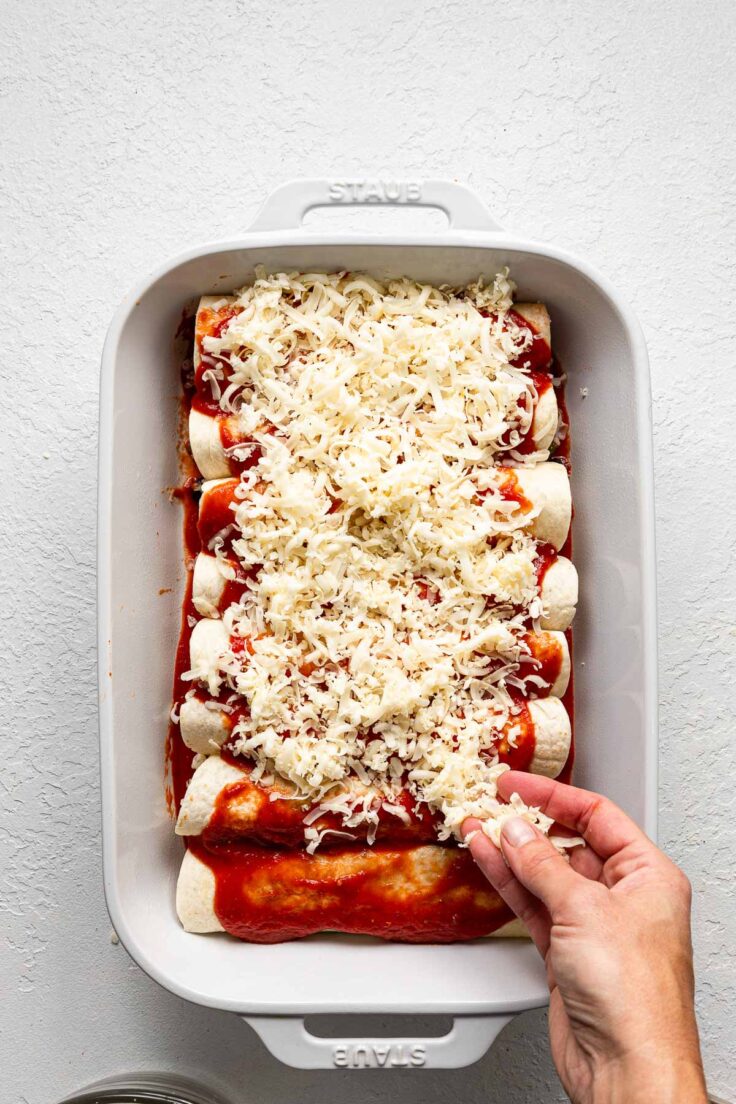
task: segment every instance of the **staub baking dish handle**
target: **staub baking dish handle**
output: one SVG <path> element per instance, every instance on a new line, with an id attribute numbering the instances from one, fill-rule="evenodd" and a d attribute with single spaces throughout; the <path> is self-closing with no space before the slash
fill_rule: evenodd
<path id="1" fill-rule="evenodd" d="M 253 1015 L 243 1017 L 259 1036 L 272 1055 L 287 1065 L 302 1069 L 359 1068 L 461 1068 L 478 1061 L 486 1052 L 502 1029 L 513 1017 L 507 1014 L 494 1015 L 463 1015 L 455 1017 L 450 1032 L 440 1037 L 360 1038 L 326 1038 L 311 1035 L 301 1017 Z"/>
<path id="2" fill-rule="evenodd" d="M 308 211 L 318 207 L 369 205 L 394 206 L 415 206 L 441 209 L 446 214 L 451 228 L 455 230 L 486 231 L 497 232 L 501 230 L 480 198 L 466 186 L 455 182 L 438 179 L 395 181 L 375 178 L 354 180 L 325 178 L 293 180 L 278 187 L 269 196 L 249 229 L 254 232 L 292 230 L 299 227 Z"/>

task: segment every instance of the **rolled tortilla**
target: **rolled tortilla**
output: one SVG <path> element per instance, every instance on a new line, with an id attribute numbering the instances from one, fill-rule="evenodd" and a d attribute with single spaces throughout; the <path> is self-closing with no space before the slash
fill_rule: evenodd
<path id="1" fill-rule="evenodd" d="M 230 437 L 236 442 L 246 442 L 247 437 L 239 433 L 237 417 L 223 414 L 215 415 L 200 410 L 193 406 L 189 415 L 189 439 L 193 459 L 203 477 L 208 480 L 231 477 L 240 469 L 229 457 L 222 439 L 223 424 L 227 422 Z M 540 391 L 536 400 L 530 430 L 535 451 L 548 452 L 558 428 L 559 410 L 554 387 L 550 385 Z"/>
<path id="2" fill-rule="evenodd" d="M 534 725 L 535 741 L 534 755 L 529 767 L 529 773 L 555 778 L 564 767 L 570 752 L 571 740 L 571 725 L 569 716 L 562 702 L 557 697 L 548 697 L 529 701 L 528 707 Z"/>
<path id="3" fill-rule="evenodd" d="M 183 928 L 189 933 L 204 934 L 226 931 L 218 918 L 215 911 L 216 880 L 215 872 L 191 850 L 187 850 L 182 863 L 176 889 L 176 911 Z M 524 924 L 517 917 L 503 924 L 488 935 L 497 938 L 528 938 L 529 934 Z"/>
<path id="4" fill-rule="evenodd" d="M 238 434 L 237 419 L 227 415 L 214 415 L 192 407 L 189 416 L 189 440 L 194 462 L 204 478 L 210 480 L 232 476 L 239 470 L 237 464 L 233 463 L 227 453 L 222 440 L 223 421 L 227 421 L 233 440 L 246 442 L 247 438 Z M 554 387 L 550 385 L 541 390 L 536 401 L 530 431 L 535 450 L 545 452 L 549 450 L 558 428 L 559 410 Z"/>
<path id="5" fill-rule="evenodd" d="M 557 631 L 545 631 L 537 633 L 508 634 L 506 638 L 498 642 L 494 650 L 488 650 L 487 646 L 481 646 L 480 654 L 487 656 L 496 669 L 508 663 L 515 663 L 516 669 L 508 675 L 515 680 L 510 684 L 523 691 L 525 697 L 534 698 L 551 695 L 562 696 L 568 688 L 570 673 L 570 656 L 568 643 L 564 633 Z"/>
<path id="6" fill-rule="evenodd" d="M 237 465 L 232 464 L 226 452 L 222 437 L 223 423 L 227 422 L 234 440 L 238 439 L 238 416 L 223 413 L 210 413 L 206 410 L 198 409 L 195 403 L 191 408 L 189 418 L 189 438 L 193 459 L 204 478 L 209 480 L 227 477 L 237 472 Z M 232 304 L 236 302 L 236 296 L 217 296 L 207 295 L 200 298 L 195 323 L 195 335 L 193 360 L 198 391 L 210 401 L 214 396 L 207 382 L 201 379 L 202 364 L 202 342 L 205 337 L 212 334 L 220 323 L 230 315 Z"/>
<path id="7" fill-rule="evenodd" d="M 204 933 L 221 932 L 225 930 L 216 915 L 214 906 L 215 902 L 216 882 L 214 872 L 191 851 L 187 850 L 184 857 L 177 882 L 176 895 L 176 911 L 184 930 L 191 933 Z"/>
<path id="8" fill-rule="evenodd" d="M 214 414 L 193 405 L 190 410 L 189 421 L 189 438 L 193 458 L 202 475 L 208 480 L 238 476 L 242 470 L 254 466 L 260 454 L 259 444 L 244 431 L 238 415 L 222 413 Z M 232 446 L 232 453 L 227 451 Z"/>
<path id="9" fill-rule="evenodd" d="M 565 557 L 557 557 L 545 571 L 540 584 L 540 594 L 544 611 L 540 623 L 544 630 L 566 630 L 572 622 L 578 598 L 578 578 L 576 569 L 570 560 Z M 221 561 L 211 554 L 204 552 L 198 555 L 194 564 L 192 598 L 194 606 L 202 617 L 219 617 L 225 610 L 226 589 L 232 600 L 238 600 L 237 589 L 223 571 Z M 237 572 L 237 565 L 234 561 L 230 566 L 233 573 Z"/>
<path id="10" fill-rule="evenodd" d="M 237 766 L 213 754 L 199 766 L 192 777 L 181 805 L 176 827 L 177 835 L 196 836 L 208 831 L 220 838 L 249 840 L 258 844 L 302 848 L 305 844 L 305 828 L 310 827 L 319 832 L 327 832 L 326 846 L 344 844 L 346 834 L 359 842 L 367 842 L 368 825 L 350 827 L 336 810 L 345 805 L 345 799 L 375 802 L 377 820 L 373 827 L 377 841 L 435 842 L 437 833 L 435 819 L 428 811 L 418 814 L 409 795 L 400 795 L 398 799 L 403 816 L 382 808 L 379 792 L 352 777 L 330 791 L 334 809 L 324 809 L 320 817 L 305 822 L 305 817 L 315 809 L 309 800 L 296 797 L 295 787 L 282 777 L 254 783 L 249 763 Z"/>
<path id="11" fill-rule="evenodd" d="M 199 373 L 202 366 L 202 342 L 204 337 L 212 334 L 219 323 L 229 315 L 232 304 L 236 302 L 236 297 L 232 295 L 205 295 L 200 298 L 195 319 L 195 337 L 193 355 L 193 363 L 196 377 L 199 377 Z M 209 389 L 204 387 L 205 394 L 209 394 Z"/>
<path id="12" fill-rule="evenodd" d="M 531 435 L 536 449 L 540 451 L 548 451 L 551 446 L 558 428 L 559 416 L 559 410 L 554 387 L 550 385 L 539 393 L 535 406 L 531 427 Z"/>
<path id="13" fill-rule="evenodd" d="M 190 668 L 192 680 L 206 686 L 211 694 L 216 695 L 223 680 L 222 670 L 227 666 L 230 655 L 230 638 L 221 620 L 204 618 L 196 623 L 190 637 Z"/>
<path id="14" fill-rule="evenodd" d="M 570 675 L 570 655 L 568 643 L 564 633 L 559 631 L 546 631 L 538 634 L 527 634 L 524 638 L 530 650 L 529 658 L 522 657 L 518 676 L 526 681 L 526 691 L 530 697 L 552 696 L 557 697 L 563 696 L 568 687 Z"/>
<path id="15" fill-rule="evenodd" d="M 505 926 L 510 918 L 509 911 L 478 869 L 468 850 L 432 845 L 405 848 L 356 849 L 312 855 L 297 851 L 245 849 L 238 855 L 229 849 L 225 857 L 196 846 L 187 850 L 178 879 L 176 901 L 178 917 L 186 931 L 201 933 L 225 930 L 251 942 L 278 942 L 327 930 L 370 935 L 392 940 L 421 943 L 450 942 L 486 935 Z"/>
<path id="16" fill-rule="evenodd" d="M 532 697 L 547 695 L 563 696 L 569 683 L 570 671 L 569 647 L 564 632 L 546 631 L 538 634 L 528 633 L 522 637 L 524 647 L 519 648 L 519 637 L 512 637 L 516 647 L 507 653 L 499 651 L 490 655 L 497 655 L 500 662 L 513 661 L 518 655 L 518 668 L 514 677 L 524 681 L 526 694 Z M 204 618 L 195 624 L 190 637 L 190 669 L 193 681 L 206 686 L 211 694 L 216 695 L 232 662 L 230 637 L 222 621 L 218 619 Z"/>
<path id="17" fill-rule="evenodd" d="M 357 838 L 366 836 L 367 826 L 346 827 L 339 813 L 325 811 L 319 819 L 312 819 L 312 806 L 304 799 L 294 800 L 294 788 L 287 780 L 279 779 L 267 783 L 253 783 L 247 762 L 242 767 L 223 759 L 217 754 L 210 754 L 193 774 L 180 807 L 176 830 L 179 835 L 200 835 L 209 827 L 217 811 L 219 833 L 229 837 L 254 840 L 259 843 L 279 842 L 289 846 L 298 846 L 304 843 L 305 815 L 316 830 L 347 831 Z M 571 740 L 571 725 L 566 709 L 558 698 L 528 700 L 527 705 L 534 743 L 529 771 L 555 778 L 567 762 Z M 434 820 L 430 815 L 416 813 L 413 801 L 407 796 L 397 802 L 407 813 L 403 818 L 382 809 L 379 814 L 378 838 L 396 841 L 410 839 L 433 841 L 436 834 Z M 339 808 L 341 794 L 362 798 L 373 797 L 377 807 L 380 802 L 380 794 L 356 779 L 348 779 L 342 789 L 335 788 L 335 808 Z M 211 721 L 214 730 L 216 713 Z"/>
<path id="18" fill-rule="evenodd" d="M 195 370 L 200 364 L 200 350 L 202 338 L 213 332 L 215 327 L 236 301 L 237 297 L 233 295 L 205 295 L 200 298 L 195 319 L 195 339 L 194 364 Z M 541 302 L 523 302 L 513 304 L 514 311 L 523 317 L 551 349 L 551 320 L 547 307 Z"/>
<path id="19" fill-rule="evenodd" d="M 551 544 L 558 552 L 567 539 L 572 515 L 572 504 L 569 478 L 566 468 L 558 462 L 543 462 L 532 465 L 497 469 L 501 481 L 512 481 L 518 491 L 531 506 L 532 515 L 526 524 L 524 517 L 525 508 L 521 508 L 518 520 L 518 528 L 527 528 L 538 541 Z M 199 532 L 204 550 L 209 549 L 211 540 L 234 520 L 231 505 L 237 501 L 235 491 L 240 485 L 238 478 L 211 480 L 203 484 L 199 507 Z"/>
<path id="20" fill-rule="evenodd" d="M 531 427 L 531 435 L 536 449 L 540 451 L 549 450 L 558 428 L 559 412 L 555 390 L 551 383 L 539 394 L 535 407 Z M 514 304 L 514 310 L 526 320 L 551 350 L 551 323 L 549 313 L 544 303 L 528 303 Z"/>
<path id="21" fill-rule="evenodd" d="M 543 303 L 537 302 L 514 303 L 513 310 L 523 317 L 551 349 L 551 319 L 547 308 Z"/>
<path id="22" fill-rule="evenodd" d="M 571 739 L 571 729 L 569 717 L 561 701 L 556 696 L 528 700 L 528 707 L 531 720 L 534 726 L 535 749 L 529 768 L 530 772 L 556 777 L 565 765 L 569 754 Z M 218 755 L 219 749 L 232 733 L 233 721 L 229 714 L 221 710 L 208 708 L 199 698 L 193 697 L 184 702 L 180 709 L 180 729 L 182 740 L 192 751 L 209 757 Z"/>
<path id="23" fill-rule="evenodd" d="M 200 553 L 195 560 L 192 584 L 192 602 L 196 609 L 203 617 L 216 618 L 223 612 L 222 603 L 229 580 L 224 573 L 221 562 L 217 557 L 208 553 Z M 233 574 L 237 569 L 233 563 L 232 568 Z"/>
<path id="24" fill-rule="evenodd" d="M 230 717 L 225 711 L 215 708 L 209 708 L 206 702 L 194 695 L 182 702 L 179 712 L 179 726 L 182 739 L 185 745 L 194 752 L 203 755 L 210 756 L 217 753 L 232 731 L 232 722 Z M 211 702 L 212 707 L 217 703 Z"/>
<path id="25" fill-rule="evenodd" d="M 238 500 L 235 493 L 240 484 L 239 478 L 228 478 L 208 480 L 202 484 L 198 513 L 198 530 L 202 546 L 205 551 L 210 550 L 212 541 L 224 530 L 234 524 L 234 513 L 231 508 Z"/>
<path id="26" fill-rule="evenodd" d="M 566 541 L 569 531 L 572 513 L 571 493 L 568 473 L 562 464 L 553 462 L 544 462 L 534 465 L 510 469 L 514 474 L 519 488 L 524 497 L 530 501 L 537 512 L 530 524 L 530 531 L 537 540 L 551 544 L 558 552 Z"/>
<path id="27" fill-rule="evenodd" d="M 197 769 L 192 776 L 181 804 L 175 830 L 178 835 L 200 835 L 209 824 L 215 810 L 218 799 L 226 788 L 234 783 L 248 783 L 248 775 L 246 771 L 231 764 L 219 756 L 212 754 Z M 261 805 L 258 787 L 253 785 L 252 792 L 246 796 L 251 799 L 242 804 L 246 806 L 241 810 L 244 823 L 248 825 L 255 822 L 255 817 Z"/>
<path id="28" fill-rule="evenodd" d="M 180 707 L 179 722 L 181 737 L 186 746 L 196 753 L 208 756 L 218 753 L 220 747 L 228 738 L 232 731 L 233 723 L 231 716 L 224 711 L 209 707 L 199 697 L 193 697 L 184 701 Z"/>
<path id="29" fill-rule="evenodd" d="M 231 468 L 221 438 L 220 419 L 197 409 L 193 405 L 189 415 L 189 441 L 194 461 L 203 477 L 208 480 L 227 477 L 231 474 Z"/>
<path id="30" fill-rule="evenodd" d="M 566 557 L 559 556 L 547 568 L 541 581 L 540 592 L 543 608 L 540 624 L 543 629 L 564 631 L 570 627 L 574 617 L 578 600 L 578 574 L 572 562 Z"/>

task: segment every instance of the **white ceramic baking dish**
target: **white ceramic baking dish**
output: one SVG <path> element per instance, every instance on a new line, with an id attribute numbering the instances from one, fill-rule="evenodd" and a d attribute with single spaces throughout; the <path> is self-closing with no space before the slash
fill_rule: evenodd
<path id="1" fill-rule="evenodd" d="M 105 891 L 112 920 L 129 953 L 158 983 L 191 1001 L 244 1015 L 277 1057 L 296 1066 L 462 1066 L 477 1060 L 514 1013 L 547 1003 L 544 972 L 533 947 L 524 941 L 490 940 L 446 946 L 409 946 L 331 934 L 274 946 L 244 944 L 224 936 L 198 936 L 182 932 L 174 911 L 174 888 L 182 854 L 163 796 L 163 750 L 184 581 L 180 509 L 166 494 L 177 481 L 178 375 L 171 344 L 184 307 L 203 293 L 230 290 L 251 280 L 256 264 L 271 270 L 359 270 L 461 284 L 509 265 L 522 299 L 543 299 L 552 314 L 554 348 L 568 374 L 567 395 L 573 434 L 574 556 L 581 576 L 581 602 L 575 625 L 576 781 L 608 794 L 654 835 L 656 800 L 656 654 L 650 399 L 646 347 L 637 321 L 607 280 L 562 250 L 505 235 L 475 195 L 455 183 L 296 181 L 274 191 L 248 233 L 240 240 L 197 247 L 173 259 L 135 287 L 111 323 L 102 359 L 99 512 L 99 675 Z M 311 207 L 356 202 L 439 206 L 449 217 L 449 230 L 432 234 L 372 235 L 364 233 L 321 234 L 301 228 L 304 215 Z M 326 1013 L 441 1013 L 455 1016 L 453 1030 L 439 1039 L 323 1039 L 307 1032 L 304 1015 Z"/>

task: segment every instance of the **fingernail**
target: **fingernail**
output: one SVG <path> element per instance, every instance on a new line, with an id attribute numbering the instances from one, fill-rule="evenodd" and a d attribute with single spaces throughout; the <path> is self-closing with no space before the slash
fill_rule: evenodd
<path id="1" fill-rule="evenodd" d="M 514 817 L 505 821 L 502 828 L 502 833 L 503 839 L 513 847 L 520 847 L 534 839 L 536 834 L 534 828 L 528 821 L 521 817 Z"/>

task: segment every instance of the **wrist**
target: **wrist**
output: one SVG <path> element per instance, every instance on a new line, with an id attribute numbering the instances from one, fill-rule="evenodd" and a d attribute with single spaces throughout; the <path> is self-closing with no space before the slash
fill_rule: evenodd
<path id="1" fill-rule="evenodd" d="M 649 1045 L 607 1063 L 605 1067 L 593 1075 L 591 1104 L 708 1104 L 703 1070 L 699 1053 L 674 1052 L 668 1047 Z"/>

